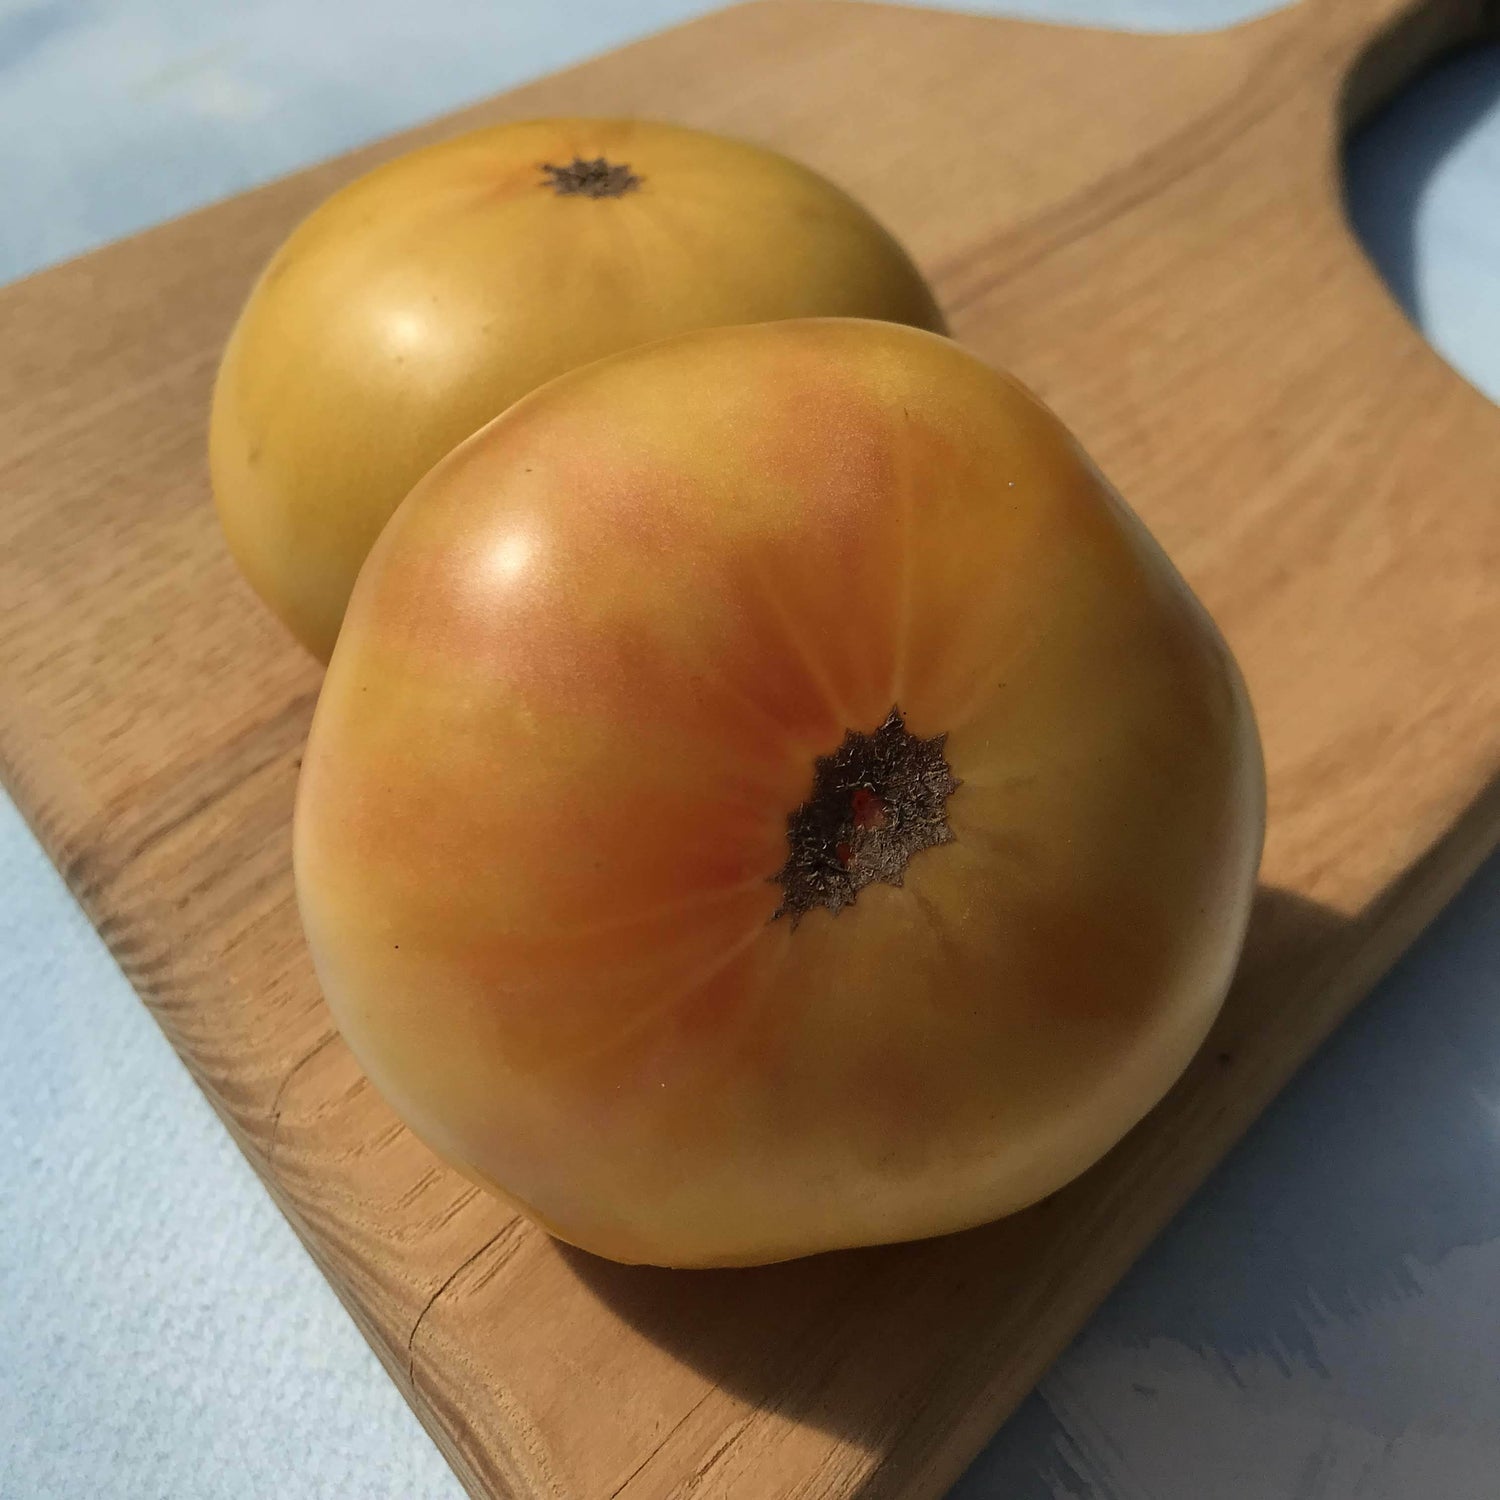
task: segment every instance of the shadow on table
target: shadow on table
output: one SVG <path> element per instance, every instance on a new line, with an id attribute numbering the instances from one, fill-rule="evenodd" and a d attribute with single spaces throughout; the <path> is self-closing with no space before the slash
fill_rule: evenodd
<path id="1" fill-rule="evenodd" d="M 1343 156 L 1346 211 L 1359 238 L 1407 316 L 1420 325 L 1424 317 L 1417 226 L 1423 198 L 1438 167 L 1491 113 L 1500 112 L 1500 46 L 1482 44 L 1440 63 L 1353 132 Z M 1477 214 L 1494 211 L 1475 195 Z"/>
<path id="2" fill-rule="evenodd" d="M 1500 855 L 1490 861 L 1279 1099 L 1169 1232 L 1147 1264 L 1121 1286 L 1101 1319 L 1110 1336 L 1129 1342 L 1163 1335 L 1227 1361 L 1256 1353 L 1284 1366 L 1296 1360 L 1321 1371 L 1316 1331 L 1329 1320 L 1352 1320 L 1383 1302 L 1420 1294 L 1420 1273 L 1458 1248 L 1500 1240 L 1500 922 Z"/>
<path id="3" fill-rule="evenodd" d="M 1088 1254 L 1091 1213 L 1107 1225 L 1115 1213 L 1105 1200 L 1118 1185 L 1105 1165 L 1040 1205 L 993 1225 L 935 1240 L 824 1255 L 766 1268 L 688 1272 L 621 1266 L 563 1246 L 559 1250 L 582 1282 L 651 1340 L 747 1401 L 884 1451 L 896 1440 L 917 1446 L 941 1435 L 953 1404 L 1009 1364 L 1018 1397 L 1040 1373 L 1022 1351 L 1037 1335 L 1034 1302 L 1014 1295 L 1017 1284 L 1043 1299 L 1060 1290 L 1059 1319 L 1072 1322 L 1087 1310 L 1067 1300 L 1080 1294 L 1066 1283 L 1067 1264 Z M 1334 948 L 1350 924 L 1324 907 L 1263 886 L 1254 905 L 1242 971 L 1251 982 L 1237 984 L 1226 1009 L 1224 1030 L 1234 1033 L 1277 973 L 1298 974 Z M 1195 1065 L 1202 1069 L 1223 1068 L 1213 1042 Z"/>

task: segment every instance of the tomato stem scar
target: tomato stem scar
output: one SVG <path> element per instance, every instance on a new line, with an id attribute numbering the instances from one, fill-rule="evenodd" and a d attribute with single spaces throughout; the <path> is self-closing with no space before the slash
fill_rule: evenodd
<path id="1" fill-rule="evenodd" d="M 576 156 L 571 163 L 561 166 L 549 163 L 539 164 L 539 170 L 544 174 L 541 186 L 552 188 L 558 196 L 581 196 L 593 199 L 619 197 L 641 186 L 643 179 L 633 173 L 627 164 L 611 164 L 604 156 L 588 160 Z"/>
<path id="2" fill-rule="evenodd" d="M 812 794 L 787 818 L 788 861 L 773 879 L 783 887 L 783 899 L 771 919 L 788 916 L 793 927 L 814 907 L 825 906 L 835 915 L 855 901 L 861 888 L 877 881 L 900 887 L 910 859 L 921 850 L 954 840 L 946 818 L 947 799 L 961 786 L 945 760 L 946 733 L 924 740 L 908 732 L 898 706 L 893 708 L 883 723 L 871 733 L 849 730 L 837 750 L 815 760 Z"/>

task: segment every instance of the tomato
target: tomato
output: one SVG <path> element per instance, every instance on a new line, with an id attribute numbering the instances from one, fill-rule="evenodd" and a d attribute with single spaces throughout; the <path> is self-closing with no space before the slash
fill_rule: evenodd
<path id="1" fill-rule="evenodd" d="M 889 319 L 942 330 L 942 318 L 925 283 L 897 243 L 853 200 L 814 172 L 769 151 L 702 132 L 643 122 L 564 119 L 501 125 L 411 153 L 363 177 L 328 200 L 291 235 L 261 276 L 228 342 L 214 393 L 210 437 L 211 480 L 226 539 L 245 576 L 285 624 L 321 660 L 332 648 L 355 576 L 372 542 L 408 490 L 451 447 L 527 392 L 566 370 L 628 347 L 700 327 L 823 314 Z"/>
<path id="2" fill-rule="evenodd" d="M 941 337 L 874 321 L 808 320 L 689 334 L 576 370 L 524 400 L 441 462 L 402 505 L 364 567 L 318 703 L 299 788 L 294 856 L 303 922 L 332 1014 L 375 1084 L 434 1149 L 572 1243 L 620 1260 L 687 1266 L 750 1263 L 950 1231 L 1008 1213 L 1054 1190 L 1100 1156 L 1161 1097 L 1200 1043 L 1225 993 L 1248 916 L 1264 827 L 1260 747 L 1240 675 L 1209 617 L 1155 543 L 1050 413 L 1023 388 Z"/>

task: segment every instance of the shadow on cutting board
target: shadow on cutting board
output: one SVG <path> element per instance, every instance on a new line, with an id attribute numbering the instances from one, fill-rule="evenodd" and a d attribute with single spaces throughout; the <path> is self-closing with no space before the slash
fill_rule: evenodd
<path id="1" fill-rule="evenodd" d="M 1028 1367 L 1017 1400 L 1057 1350 L 1050 1347 L 1025 1360 L 1013 1341 L 1035 1310 L 1012 1291 L 1021 1280 L 1039 1297 L 1060 1290 L 1059 1319 L 1070 1333 L 1140 1248 L 1121 1245 L 1119 1266 L 1091 1290 L 1065 1274 L 1065 1266 L 1111 1225 L 1110 1200 L 1119 1187 L 1095 1170 L 1048 1200 L 1004 1221 L 940 1239 L 829 1254 L 768 1267 L 717 1271 L 678 1271 L 622 1266 L 559 1244 L 558 1251 L 583 1284 L 642 1334 L 744 1401 L 864 1444 L 886 1448 L 894 1431 L 919 1442 L 927 1420 L 941 1425 L 953 1408 L 942 1387 L 973 1391 L 1011 1360 Z M 1192 1067 L 1194 1075 L 1227 1071 L 1236 1039 L 1256 1025 L 1256 1010 L 1280 971 L 1304 973 L 1354 925 L 1327 908 L 1265 885 L 1257 893 L 1240 974 L 1219 1024 Z M 993 1310 L 1009 1306 L 1018 1314 L 1014 1331 Z"/>

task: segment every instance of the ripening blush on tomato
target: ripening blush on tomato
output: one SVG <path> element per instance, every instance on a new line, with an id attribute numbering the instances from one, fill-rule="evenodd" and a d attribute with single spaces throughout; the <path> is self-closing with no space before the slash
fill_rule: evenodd
<path id="1" fill-rule="evenodd" d="M 821 314 L 886 319 L 942 330 L 942 316 L 920 274 L 894 239 L 850 197 L 806 167 L 749 144 L 686 128 L 629 120 L 556 119 L 513 123 L 474 132 L 400 157 L 334 194 L 293 232 L 257 282 L 227 344 L 214 394 L 210 432 L 211 483 L 227 542 L 248 581 L 305 646 L 326 661 L 365 553 L 404 495 L 448 450 L 526 393 L 560 373 L 624 349 L 697 328 Z"/>
<path id="2" fill-rule="evenodd" d="M 954 1230 L 1005 1214 L 1050 1193 L 1098 1158 L 1161 1097 L 1197 1048 L 1221 1002 L 1243 937 L 1261 848 L 1264 792 L 1259 744 L 1240 675 L 1209 617 L 1153 541 L 1046 407 L 945 338 L 874 321 L 806 320 L 692 334 L 599 362 L 542 388 L 458 448 L 404 502 L 363 569 L 317 708 L 299 788 L 294 857 L 305 930 L 335 1020 L 378 1088 L 437 1151 L 568 1241 L 614 1259 L 686 1266 L 752 1263 Z"/>

